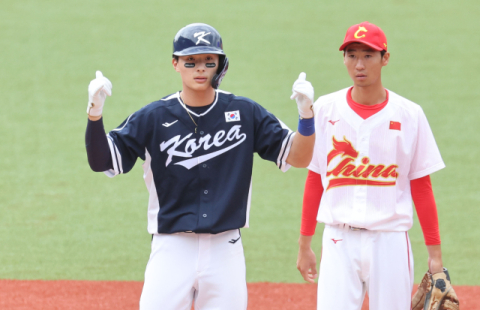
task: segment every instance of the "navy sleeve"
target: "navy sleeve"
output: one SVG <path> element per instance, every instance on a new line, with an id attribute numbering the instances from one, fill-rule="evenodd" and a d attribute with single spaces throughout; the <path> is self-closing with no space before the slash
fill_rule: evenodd
<path id="1" fill-rule="evenodd" d="M 254 119 L 255 133 L 254 150 L 258 153 L 261 158 L 275 162 L 280 169 L 285 172 L 291 167 L 286 162 L 295 133 L 290 130 L 286 125 L 265 109 L 256 103 L 254 109 Z"/>
<path id="2" fill-rule="evenodd" d="M 112 154 L 113 169 L 105 173 L 110 177 L 120 174 L 129 172 L 133 167 L 138 157 L 145 161 L 146 147 L 146 142 L 149 136 L 147 115 L 141 110 L 130 115 L 121 125 L 109 132 L 107 136 L 111 154 Z"/>
<path id="3" fill-rule="evenodd" d="M 104 128 L 103 121 L 103 117 L 99 120 L 95 121 L 88 120 L 85 138 L 86 150 L 89 164 L 92 170 L 96 172 L 101 172 L 109 170 L 113 168 L 112 160 L 108 143 Z"/>

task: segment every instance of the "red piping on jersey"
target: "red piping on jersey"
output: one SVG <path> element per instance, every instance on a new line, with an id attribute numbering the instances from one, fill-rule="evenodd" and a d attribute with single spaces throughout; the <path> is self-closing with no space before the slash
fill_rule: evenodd
<path id="1" fill-rule="evenodd" d="M 385 88 L 386 96 L 386 100 L 383 102 L 378 104 L 367 106 L 369 105 L 360 104 L 354 101 L 353 100 L 351 95 L 353 88 L 352 86 L 348 91 L 347 94 L 347 102 L 351 109 L 361 117 L 364 119 L 366 119 L 371 116 L 382 110 L 387 104 L 389 99 L 389 93 Z"/>
<path id="2" fill-rule="evenodd" d="M 407 245 L 407 255 L 408 263 L 409 271 L 409 275 L 411 274 L 411 270 L 410 257 L 410 252 L 409 245 L 408 234 L 406 231 L 405 234 Z"/>
<path id="3" fill-rule="evenodd" d="M 405 233 L 407 245 L 407 257 L 408 261 L 409 275 L 410 280 L 411 278 L 411 270 L 410 253 L 410 246 L 409 241 L 408 234 L 406 231 Z M 412 300 L 411 303 L 410 309 L 412 309 Z"/>

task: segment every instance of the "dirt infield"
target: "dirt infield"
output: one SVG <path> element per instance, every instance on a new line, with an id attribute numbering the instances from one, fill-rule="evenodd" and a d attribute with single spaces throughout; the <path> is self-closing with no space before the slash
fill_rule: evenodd
<path id="1" fill-rule="evenodd" d="M 92 281 L 48 281 L 34 280 L 30 281 L 10 280 L 0 280 L 0 309 L 5 310 L 65 310 L 88 310 L 92 309 L 107 310 L 129 310 L 138 309 L 138 302 L 142 287 L 142 282 Z M 269 309 L 284 310 L 315 309 L 316 299 L 315 285 L 303 284 L 255 283 L 249 283 L 249 310 L 264 310 Z M 480 286 L 454 286 L 459 298 L 462 310 L 480 310 L 480 305 L 473 299 L 480 294 Z M 368 310 L 368 299 L 363 306 L 362 310 Z"/>

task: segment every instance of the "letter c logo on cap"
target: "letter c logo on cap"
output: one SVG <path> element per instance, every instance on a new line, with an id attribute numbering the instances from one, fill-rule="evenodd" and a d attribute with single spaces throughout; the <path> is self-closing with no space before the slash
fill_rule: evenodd
<path id="1" fill-rule="evenodd" d="M 360 37 L 359 34 L 361 32 L 368 32 L 368 31 L 365 27 L 361 26 L 359 26 L 359 29 L 355 32 L 354 37 L 358 39 L 362 38 L 366 36 L 367 35 L 363 34 Z"/>

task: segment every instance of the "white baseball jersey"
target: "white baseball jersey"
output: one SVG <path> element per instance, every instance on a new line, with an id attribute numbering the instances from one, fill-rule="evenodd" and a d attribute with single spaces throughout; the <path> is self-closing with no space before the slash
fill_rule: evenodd
<path id="1" fill-rule="evenodd" d="M 308 168 L 321 175 L 324 189 L 317 218 L 318 221 L 330 225 L 345 224 L 370 230 L 395 231 L 406 231 L 412 227 L 413 215 L 410 180 L 426 176 L 445 167 L 426 117 L 420 106 L 390 91 L 388 104 L 380 111 L 364 120 L 350 108 L 347 102 L 347 88 L 321 97 L 314 103 L 316 139 L 313 158 Z"/>

